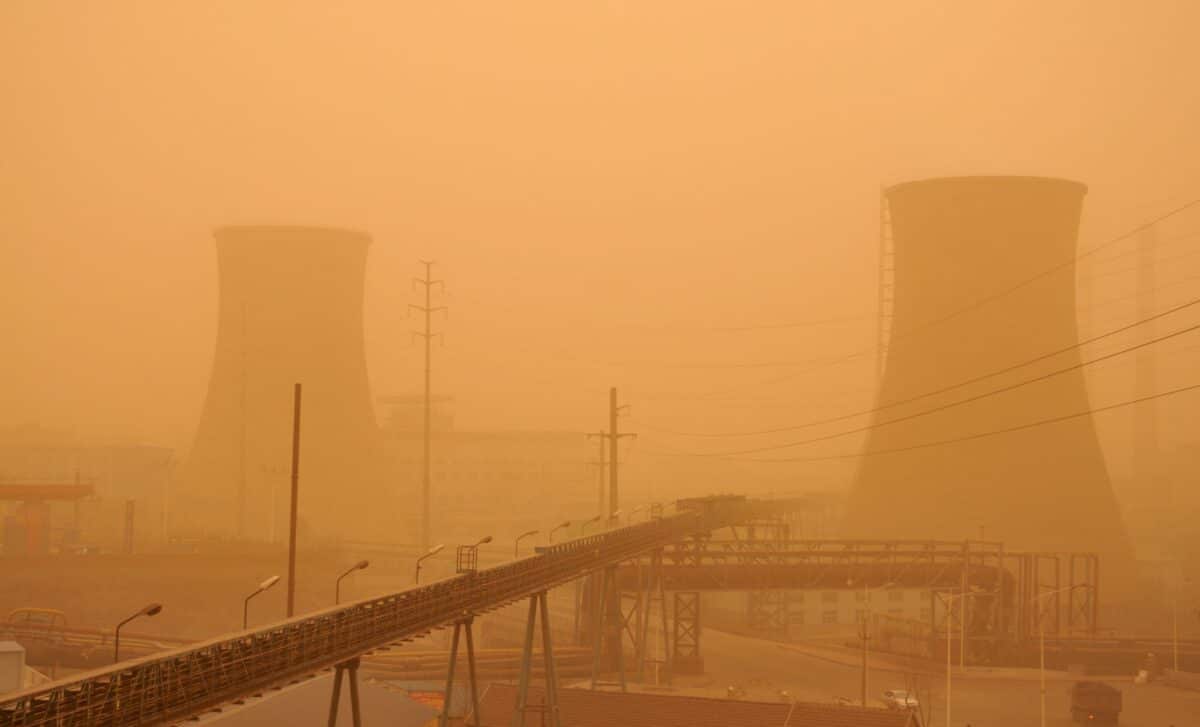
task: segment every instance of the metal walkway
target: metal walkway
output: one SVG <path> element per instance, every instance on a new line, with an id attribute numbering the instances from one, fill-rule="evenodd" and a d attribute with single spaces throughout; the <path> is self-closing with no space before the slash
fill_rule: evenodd
<path id="1" fill-rule="evenodd" d="M 381 647 L 450 625 L 467 615 L 489 611 L 677 541 L 749 519 L 760 506 L 740 498 L 717 498 L 675 515 L 539 549 L 537 555 L 379 597 L 368 599 L 100 669 L 12 695 L 0 704 L 0 727 L 60 727 L 158 724 L 180 720 L 289 680 L 340 664 Z"/>

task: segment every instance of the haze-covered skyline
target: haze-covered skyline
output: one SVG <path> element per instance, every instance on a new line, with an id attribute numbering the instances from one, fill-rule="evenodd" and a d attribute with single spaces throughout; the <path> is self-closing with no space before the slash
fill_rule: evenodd
<path id="1" fill-rule="evenodd" d="M 873 346 L 879 186 L 929 175 L 1003 173 L 1063 176 L 1087 183 L 1081 246 L 1093 245 L 1188 200 L 1200 167 L 1191 132 L 1200 120 L 1200 101 L 1187 90 L 1200 53 L 1186 36 L 1200 12 L 1186 4 L 1019 3 L 987 9 L 921 4 L 802 8 L 786 3 L 757 5 L 753 12 L 718 4 L 666 3 L 653 8 L 529 3 L 505 8 L 360 4 L 351 12 L 315 3 L 214 3 L 183 10 L 146 2 L 91 9 L 50 3 L 11 3 L 3 11 L 5 115 L 4 215 L 0 215 L 7 338 L 0 424 L 36 423 L 94 438 L 190 445 L 213 356 L 217 282 L 211 228 L 239 222 L 339 224 L 371 233 L 365 304 L 367 358 L 374 395 L 419 391 L 421 358 L 406 315 L 417 258 L 435 258 L 447 286 L 446 347 L 435 349 L 435 390 L 455 396 L 462 427 L 593 429 L 602 420 L 605 388 L 617 384 L 641 423 L 686 430 L 702 414 L 719 416 L 723 431 L 786 424 L 871 401 L 871 362 L 794 376 L 795 368 L 706 368 L 693 365 L 802 361 Z M 748 331 L 704 330 L 831 319 L 857 319 L 810 327 Z"/>

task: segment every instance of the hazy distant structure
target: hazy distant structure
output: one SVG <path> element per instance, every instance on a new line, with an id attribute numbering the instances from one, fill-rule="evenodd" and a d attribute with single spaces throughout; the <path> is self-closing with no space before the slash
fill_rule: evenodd
<path id="1" fill-rule="evenodd" d="M 179 499 L 173 506 L 175 531 L 262 541 L 286 542 L 293 384 L 304 384 L 300 469 L 300 521 L 305 528 L 319 536 L 363 541 L 397 538 L 395 483 L 387 475 L 381 436 L 373 415 L 364 354 L 363 289 L 369 237 L 361 232 L 313 227 L 240 226 L 215 230 L 219 273 L 219 314 L 216 347 L 209 387 L 196 438 L 180 477 Z"/>
<path id="2" fill-rule="evenodd" d="M 1119 554 L 1125 562 L 1130 552 L 1091 416 L 1024 430 L 925 447 L 927 443 L 959 439 L 1089 409 L 1085 379 L 1079 370 L 934 414 L 890 425 L 886 422 L 1079 363 L 1081 354 L 1074 349 L 1051 359 L 942 394 L 877 411 L 847 508 L 844 529 L 847 536 L 1003 540 L 1008 547 L 1033 550 L 1075 550 Z M 894 319 L 878 403 L 887 406 L 1072 346 L 1078 341 L 1073 264 L 1085 185 L 1067 180 L 1027 177 L 966 177 L 932 179 L 899 184 L 886 190 L 894 249 Z"/>

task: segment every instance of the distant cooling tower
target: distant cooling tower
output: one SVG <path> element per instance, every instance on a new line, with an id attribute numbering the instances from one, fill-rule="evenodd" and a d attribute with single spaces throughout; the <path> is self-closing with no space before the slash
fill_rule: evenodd
<path id="1" fill-rule="evenodd" d="M 179 500 L 171 506 L 173 532 L 239 537 L 250 540 L 287 542 L 293 384 L 303 384 L 300 473 L 300 518 L 305 528 L 319 536 L 359 540 L 395 538 L 396 497 L 384 461 L 381 438 L 372 411 L 364 353 L 363 322 L 363 286 L 369 236 L 336 228 L 264 227 L 226 227 L 215 231 L 220 281 L 217 341 L 209 388 L 195 442 L 181 474 Z"/>
<path id="2" fill-rule="evenodd" d="M 903 538 L 977 539 L 981 534 L 1016 549 L 1096 551 L 1118 556 L 1107 560 L 1118 567 L 1128 564 L 1130 551 L 1090 416 L 1024 430 L 927 447 L 921 445 L 999 430 L 1090 408 L 1084 377 L 1079 370 L 945 411 L 888 426 L 884 422 L 1078 363 L 1081 355 L 1074 349 L 1053 359 L 940 395 L 877 412 L 843 524 L 848 536 Z M 1018 177 L 968 177 L 925 180 L 897 185 L 887 190 L 894 245 L 894 319 L 879 403 L 899 402 L 1070 346 L 1077 342 L 1074 265 L 1037 277 L 1074 257 L 1085 185 L 1065 180 Z"/>

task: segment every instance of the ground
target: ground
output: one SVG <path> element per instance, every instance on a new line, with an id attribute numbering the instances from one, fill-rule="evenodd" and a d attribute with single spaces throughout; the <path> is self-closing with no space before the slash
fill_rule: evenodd
<path id="1" fill-rule="evenodd" d="M 852 651 L 794 645 L 706 630 L 701 638 L 707 675 L 679 680 L 678 692 L 720 696 L 735 685 L 745 690 L 747 699 L 781 700 L 780 691 L 787 691 L 791 697 L 807 701 L 830 702 L 841 696 L 857 703 L 860 694 L 861 664 Z M 1015 727 L 1039 724 L 1039 683 L 1037 670 L 1009 669 L 953 675 L 952 727 Z M 1134 686 L 1130 677 L 1104 679 L 1121 689 L 1125 701 L 1120 723 L 1124 727 L 1193 727 L 1200 724 L 1200 693 L 1158 685 Z M 1048 727 L 1067 727 L 1074 724 L 1069 716 L 1067 691 L 1074 678 L 1057 671 L 1048 676 L 1046 704 Z M 869 697 L 880 707 L 879 696 L 884 689 L 905 688 L 910 673 L 888 658 L 872 658 L 869 679 Z M 944 726 L 945 673 L 929 673 L 919 678 L 934 690 L 932 727 Z"/>

